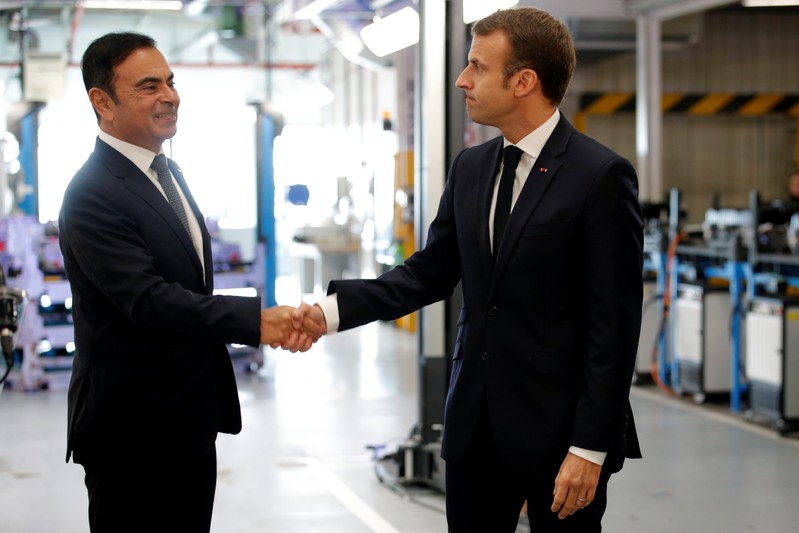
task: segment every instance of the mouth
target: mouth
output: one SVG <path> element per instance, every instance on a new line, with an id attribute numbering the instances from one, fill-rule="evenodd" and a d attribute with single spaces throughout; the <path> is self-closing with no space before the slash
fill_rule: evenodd
<path id="1" fill-rule="evenodd" d="M 173 113 L 161 113 L 163 114 L 158 114 L 156 115 L 156 119 L 175 119 L 177 114 Z"/>

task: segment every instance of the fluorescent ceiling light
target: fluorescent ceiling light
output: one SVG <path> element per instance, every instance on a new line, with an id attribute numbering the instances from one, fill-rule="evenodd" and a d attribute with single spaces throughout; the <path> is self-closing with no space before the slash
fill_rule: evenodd
<path id="1" fill-rule="evenodd" d="M 179 0 L 84 0 L 79 4 L 86 9 L 130 10 L 169 10 L 175 11 L 183 9 L 183 3 Z"/>
<path id="2" fill-rule="evenodd" d="M 300 20 L 308 20 L 318 16 L 324 11 L 337 7 L 340 2 L 337 0 L 314 0 L 298 10 L 294 13 L 294 18 Z"/>
<path id="3" fill-rule="evenodd" d="M 484 17 L 498 10 L 512 7 L 518 4 L 518 0 L 463 0 L 463 17 L 464 23 L 468 24 Z"/>
<path id="4" fill-rule="evenodd" d="M 776 7 L 799 6 L 799 1 L 795 0 L 743 0 L 742 3 L 744 7 Z"/>
<path id="5" fill-rule="evenodd" d="M 362 39 L 371 52 L 377 56 L 382 57 L 417 43 L 419 39 L 419 14 L 411 7 L 406 7 L 383 18 L 376 18 L 374 22 L 362 28 L 360 34 Z"/>
<path id="6" fill-rule="evenodd" d="M 201 15 L 207 6 L 209 0 L 189 0 L 184 6 L 184 12 L 187 16 L 192 17 L 197 17 Z"/>

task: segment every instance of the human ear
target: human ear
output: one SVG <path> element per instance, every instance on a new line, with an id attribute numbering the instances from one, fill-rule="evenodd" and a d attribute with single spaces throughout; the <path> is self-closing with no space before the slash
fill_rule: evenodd
<path id="1" fill-rule="evenodd" d="M 526 68 L 521 70 L 517 73 L 517 80 L 515 86 L 515 90 L 518 96 L 523 96 L 535 90 L 539 83 L 539 79 L 536 72 L 531 69 Z"/>
<path id="2" fill-rule="evenodd" d="M 88 94 L 91 104 L 98 115 L 104 120 L 110 120 L 113 113 L 111 104 L 112 102 L 110 95 L 105 91 L 97 87 L 94 87 L 89 90 Z"/>

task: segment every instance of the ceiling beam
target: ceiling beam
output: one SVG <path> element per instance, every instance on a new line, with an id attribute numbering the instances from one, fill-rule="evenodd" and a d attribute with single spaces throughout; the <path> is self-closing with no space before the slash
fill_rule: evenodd
<path id="1" fill-rule="evenodd" d="M 726 5 L 734 4 L 738 4 L 738 1 L 724 0 L 625 0 L 627 10 L 633 13 L 644 14 L 648 15 L 660 20 L 664 20 L 705 11 Z"/>

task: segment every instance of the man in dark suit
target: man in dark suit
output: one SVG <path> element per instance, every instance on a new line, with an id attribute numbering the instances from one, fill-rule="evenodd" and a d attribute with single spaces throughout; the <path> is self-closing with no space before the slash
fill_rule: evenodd
<path id="1" fill-rule="evenodd" d="M 433 302 L 449 297 L 460 280 L 463 297 L 445 412 L 442 455 L 446 462 L 446 501 L 450 532 L 500 533 L 514 531 L 525 500 L 533 531 L 600 532 L 609 476 L 620 469 L 625 457 L 641 457 L 628 400 L 641 321 L 642 219 L 638 203 L 636 173 L 628 161 L 574 129 L 557 110 L 575 66 L 575 54 L 568 28 L 545 12 L 529 7 L 499 11 L 475 23 L 468 64 L 455 84 L 465 91 L 468 113 L 475 122 L 498 127 L 503 136 L 461 152 L 452 163 L 437 214 L 430 227 L 426 245 L 403 264 L 375 280 L 332 281 L 328 297 L 311 308 L 303 307 L 295 313 L 295 324 L 325 323 L 329 331 L 346 330 L 377 319 L 391 320 Z M 499 184 L 501 169 L 515 165 L 503 159 L 503 146 L 516 145 L 522 156 L 506 187 Z M 504 223 L 502 203 L 513 205 Z"/>
<path id="2" fill-rule="evenodd" d="M 306 351 L 321 331 L 300 333 L 291 326 L 292 307 L 278 307 L 262 310 L 260 297 L 213 296 L 213 267 L 209 234 L 178 166 L 163 156 L 161 143 L 175 135 L 179 100 L 170 68 L 150 37 L 133 33 L 111 33 L 92 42 L 81 59 L 84 82 L 101 130 L 93 153 L 68 185 L 59 219 L 60 243 L 73 296 L 73 312 L 77 350 L 68 394 L 68 457 L 83 465 L 89 497 L 89 520 L 92 533 L 157 532 L 209 532 L 216 484 L 216 433 L 238 433 L 242 426 L 235 378 L 226 345 L 233 342 L 256 346 L 264 344 Z M 156 159 L 163 161 L 158 171 L 150 167 Z"/>

